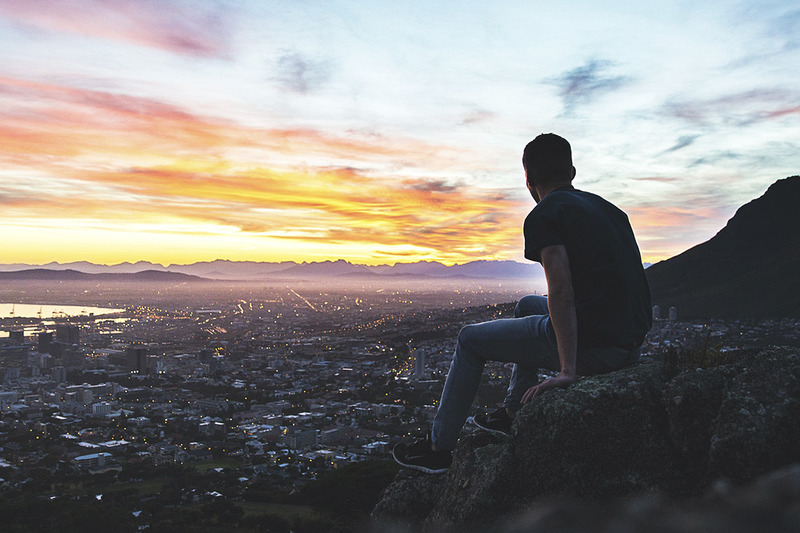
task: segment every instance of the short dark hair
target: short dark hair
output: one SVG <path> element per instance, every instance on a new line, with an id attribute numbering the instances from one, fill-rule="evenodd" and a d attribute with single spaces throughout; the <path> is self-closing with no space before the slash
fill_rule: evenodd
<path id="1" fill-rule="evenodd" d="M 567 140 L 553 133 L 542 133 L 525 146 L 522 160 L 524 168 L 530 173 L 534 172 L 538 175 L 553 181 L 571 180 L 573 176 L 572 171 L 573 166 L 571 148 Z"/>

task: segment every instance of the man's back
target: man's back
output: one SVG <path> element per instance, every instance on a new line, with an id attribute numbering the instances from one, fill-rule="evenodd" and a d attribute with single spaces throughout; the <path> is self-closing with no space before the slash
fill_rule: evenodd
<path id="1" fill-rule="evenodd" d="M 570 186 L 557 189 L 545 197 L 531 212 L 526 219 L 524 229 L 526 258 L 539 261 L 541 249 L 551 245 L 563 245 L 567 250 L 574 289 L 578 328 L 578 349 L 582 351 L 598 348 L 616 348 L 635 349 L 640 345 L 651 325 L 651 306 L 649 289 L 642 265 L 639 250 L 626 215 L 614 205 L 595 194 L 577 190 Z"/>

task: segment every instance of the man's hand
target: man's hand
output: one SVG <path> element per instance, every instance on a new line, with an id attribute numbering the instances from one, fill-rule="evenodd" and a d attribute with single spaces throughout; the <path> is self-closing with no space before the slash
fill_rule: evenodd
<path id="1" fill-rule="evenodd" d="M 556 376 L 548 379 L 535 386 L 528 389 L 523 396 L 521 401 L 524 404 L 534 399 L 537 395 L 546 390 L 553 388 L 564 388 L 577 381 L 577 376 L 573 374 L 566 374 L 562 372 Z"/>

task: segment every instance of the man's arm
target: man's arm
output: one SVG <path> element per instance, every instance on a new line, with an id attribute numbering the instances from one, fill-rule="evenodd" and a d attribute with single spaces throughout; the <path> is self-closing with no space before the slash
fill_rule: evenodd
<path id="1" fill-rule="evenodd" d="M 555 387 L 565 387 L 577 380 L 576 368 L 577 352 L 577 320 L 573 287 L 567 251 L 563 245 L 553 245 L 542 249 L 540 255 L 548 286 L 548 304 L 551 322 L 555 332 L 561 369 L 559 374 L 527 390 L 522 398 L 522 403 L 526 403 L 534 398 L 543 391 Z"/>

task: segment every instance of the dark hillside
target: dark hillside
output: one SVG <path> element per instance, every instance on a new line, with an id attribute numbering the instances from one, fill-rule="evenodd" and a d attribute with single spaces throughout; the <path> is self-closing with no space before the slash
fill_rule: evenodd
<path id="1" fill-rule="evenodd" d="M 723 229 L 710 240 L 668 260 L 660 262 L 646 269 L 654 303 L 664 309 L 675 306 L 681 318 L 769 318 L 800 317 L 800 176 L 793 176 L 776 182 L 759 198 L 741 207 Z"/>

